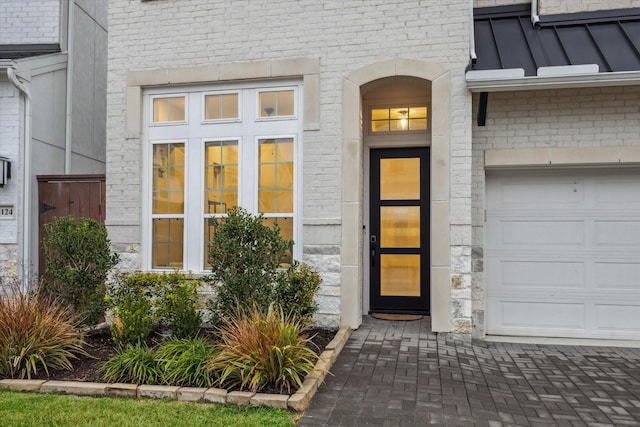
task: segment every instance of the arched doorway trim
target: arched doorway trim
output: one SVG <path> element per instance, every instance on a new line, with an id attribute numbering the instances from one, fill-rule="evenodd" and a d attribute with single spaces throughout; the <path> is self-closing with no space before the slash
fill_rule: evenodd
<path id="1" fill-rule="evenodd" d="M 432 81 L 431 209 L 431 307 L 432 327 L 434 331 L 450 331 L 450 278 L 449 173 L 450 81 L 449 72 L 441 65 L 415 59 L 398 58 L 370 64 L 348 73 L 343 79 L 342 148 L 342 231 L 341 278 L 341 324 L 356 329 L 362 322 L 363 290 L 363 182 L 363 139 L 362 135 L 361 86 L 377 79 L 396 76 L 410 76 Z"/>

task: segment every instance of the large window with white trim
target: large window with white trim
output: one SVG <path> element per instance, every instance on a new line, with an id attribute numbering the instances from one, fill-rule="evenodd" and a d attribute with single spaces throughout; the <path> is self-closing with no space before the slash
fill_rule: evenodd
<path id="1" fill-rule="evenodd" d="M 144 193 L 145 197 L 143 239 L 144 269 L 177 269 L 187 271 L 205 271 L 208 267 L 208 246 L 215 232 L 214 220 L 227 214 L 231 208 L 240 206 L 255 214 L 262 213 L 266 224 L 279 226 L 283 237 L 296 241 L 292 257 L 300 257 L 301 215 L 300 203 L 302 122 L 298 112 L 302 97 L 301 82 L 288 81 L 265 84 L 246 84 L 168 89 L 149 89 L 144 95 Z"/>

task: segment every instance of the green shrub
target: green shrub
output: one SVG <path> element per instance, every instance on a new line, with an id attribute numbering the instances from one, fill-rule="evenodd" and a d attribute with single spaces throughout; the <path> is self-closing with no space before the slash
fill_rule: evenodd
<path id="1" fill-rule="evenodd" d="M 115 282 L 109 287 L 105 299 L 108 305 L 112 309 L 115 319 L 111 327 L 112 341 L 121 346 L 145 342 L 158 322 L 158 318 L 153 308 L 157 297 L 157 290 L 162 279 L 160 275 L 152 273 L 125 273 L 118 275 Z"/>
<path id="2" fill-rule="evenodd" d="M 119 274 L 115 282 L 109 288 L 105 299 L 115 315 L 115 320 L 111 329 L 114 342 L 121 345 L 130 344 L 146 340 L 157 325 L 164 324 L 170 327 L 177 338 L 191 338 L 197 336 L 203 318 L 197 308 L 198 288 L 201 282 L 197 279 L 191 279 L 186 275 L 178 272 L 168 273 L 148 273 L 136 272 Z"/>
<path id="3" fill-rule="evenodd" d="M 314 351 L 308 346 L 310 339 L 303 336 L 304 326 L 301 322 L 284 313 L 272 303 L 266 312 L 254 307 L 250 312 L 241 310 L 232 318 L 223 320 L 223 324 L 220 329 L 221 341 L 219 345 L 220 352 L 211 359 L 207 366 L 211 370 L 219 372 L 217 383 L 221 386 L 235 386 L 255 392 L 267 386 L 274 386 L 280 390 L 290 392 L 292 386 L 302 386 L 302 378 L 313 369 L 317 357 Z"/>
<path id="4" fill-rule="evenodd" d="M 279 275 L 275 292 L 275 300 L 280 307 L 286 312 L 291 314 L 305 323 L 311 322 L 313 315 L 318 311 L 318 306 L 314 299 L 316 293 L 321 283 L 321 278 L 319 274 L 313 270 L 306 264 L 295 261 L 290 268 Z"/>
<path id="5" fill-rule="evenodd" d="M 213 383 L 213 373 L 206 369 L 206 363 L 215 355 L 216 349 L 207 338 L 195 338 L 193 339 L 176 339 L 170 340 L 161 345 L 156 352 L 156 359 L 162 368 L 163 374 L 163 379 L 166 384 L 173 385 L 201 387 L 211 387 Z"/>
<path id="6" fill-rule="evenodd" d="M 209 301 L 214 323 L 217 317 L 228 317 L 239 306 L 245 310 L 255 306 L 266 309 L 273 300 L 273 288 L 277 278 L 277 269 L 293 248 L 293 242 L 285 240 L 281 237 L 277 225 L 273 229 L 263 224 L 263 217 L 252 215 L 242 208 L 233 208 L 226 217 L 215 219 L 215 231 L 208 254 L 212 272 L 211 276 L 217 295 Z"/>
<path id="7" fill-rule="evenodd" d="M 159 293 L 157 301 L 158 307 L 158 315 L 163 323 L 167 325 L 171 328 L 174 337 L 179 338 L 194 338 L 198 334 L 202 321 L 202 314 L 197 310 L 198 289 L 200 285 L 200 281 L 196 279 L 191 279 L 185 274 L 175 272 L 169 274 L 163 275 L 158 291 Z"/>
<path id="8" fill-rule="evenodd" d="M 242 310 L 249 310 L 254 306 L 266 312 L 270 304 L 275 301 L 288 313 L 309 321 L 318 308 L 313 299 L 320 283 L 320 276 L 305 265 L 294 262 L 286 272 L 279 271 L 284 260 L 290 257 L 294 242 L 283 239 L 277 225 L 273 229 L 264 224 L 262 215 L 254 216 L 241 208 L 231 210 L 228 216 L 215 220 L 215 233 L 210 246 L 209 259 L 212 270 L 211 279 L 217 295 L 210 299 L 207 306 L 212 313 L 212 323 L 217 323 L 220 318 L 231 317 L 238 306 Z"/>
<path id="9" fill-rule="evenodd" d="M 17 284 L 0 293 L 0 376 L 7 376 L 11 378 L 29 379 L 41 369 L 49 376 L 49 369 L 73 369 L 70 360 L 81 354 L 85 355 L 83 334 L 78 331 L 75 313 L 61 301 L 39 293 L 21 290 Z"/>
<path id="10" fill-rule="evenodd" d="M 105 308 L 104 299 L 106 278 L 110 271 L 119 261 L 118 255 L 111 252 L 110 245 L 105 226 L 92 219 L 84 218 L 76 219 L 72 216 L 55 218 L 51 223 L 44 225 L 46 236 L 43 240 L 43 245 L 46 261 L 46 281 L 43 289 L 46 293 L 60 298 L 67 304 L 71 305 L 78 315 L 81 322 L 90 325 L 96 324 L 104 314 Z"/>
<path id="11" fill-rule="evenodd" d="M 121 382 L 139 384 L 157 384 L 161 382 L 162 376 L 162 371 L 155 357 L 153 350 L 144 343 L 140 342 L 133 345 L 128 345 L 118 349 L 117 354 L 112 357 L 99 367 L 105 381 L 110 382 Z"/>

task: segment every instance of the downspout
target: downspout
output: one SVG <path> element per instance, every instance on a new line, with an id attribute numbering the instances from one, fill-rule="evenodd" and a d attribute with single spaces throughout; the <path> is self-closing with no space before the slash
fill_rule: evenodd
<path id="1" fill-rule="evenodd" d="M 22 218 L 23 226 L 23 245 L 22 249 L 23 253 L 22 268 L 22 283 L 25 290 L 28 286 L 30 262 L 30 246 L 31 192 L 31 108 L 31 103 L 32 97 L 30 91 L 27 86 L 19 81 L 12 67 L 7 67 L 7 73 L 8 77 L 11 82 L 18 90 L 24 94 L 25 103 L 24 134 L 23 175 L 23 214 Z"/>
<path id="2" fill-rule="evenodd" d="M 540 18 L 538 14 L 538 1 L 536 0 L 532 0 L 531 3 L 531 21 L 534 26 L 538 24 L 540 20 Z"/>
<path id="3" fill-rule="evenodd" d="M 470 27 L 470 35 L 469 39 L 470 47 L 470 54 L 471 64 L 475 64 L 477 59 L 477 55 L 475 49 L 475 42 L 474 19 L 474 0 L 470 0 Z"/>
<path id="4" fill-rule="evenodd" d="M 66 176 L 71 173 L 72 135 L 72 109 L 73 99 L 72 97 L 74 61 L 74 16 L 75 0 L 68 0 L 67 44 L 67 59 L 66 92 L 66 105 L 65 128 L 65 151 L 64 172 Z"/>

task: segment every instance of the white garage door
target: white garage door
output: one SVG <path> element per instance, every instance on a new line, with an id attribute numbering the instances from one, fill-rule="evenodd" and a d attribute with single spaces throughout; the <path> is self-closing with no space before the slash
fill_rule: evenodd
<path id="1" fill-rule="evenodd" d="M 548 169 L 539 171 L 490 173 L 486 180 L 485 269 L 487 334 L 560 337 L 640 339 L 640 173 L 639 169 L 553 171 Z"/>

